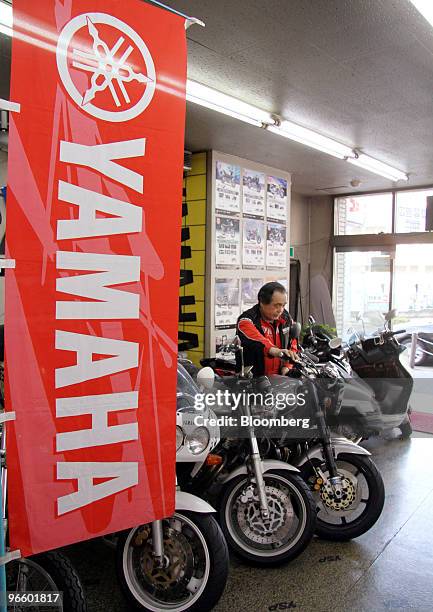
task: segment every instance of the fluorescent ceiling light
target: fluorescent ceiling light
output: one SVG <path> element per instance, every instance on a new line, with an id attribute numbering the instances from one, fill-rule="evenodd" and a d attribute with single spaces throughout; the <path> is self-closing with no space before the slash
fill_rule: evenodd
<path id="1" fill-rule="evenodd" d="M 288 121 L 284 119 L 278 126 L 276 117 L 269 113 L 244 102 L 194 81 L 187 80 L 186 96 L 187 100 L 194 103 L 238 119 L 253 125 L 264 128 L 268 131 L 281 136 L 347 161 L 393 181 L 402 180 L 408 181 L 408 175 L 390 166 L 361 153 L 350 147 L 309 129 Z"/>
<path id="2" fill-rule="evenodd" d="M 12 6 L 3 2 L 0 2 L 0 32 L 7 35 L 12 36 Z"/>
<path id="3" fill-rule="evenodd" d="M 258 127 L 265 127 L 271 132 L 326 153 L 341 159 L 346 159 L 351 163 L 359 166 L 393 181 L 402 180 L 408 180 L 407 175 L 362 153 L 356 159 L 354 150 L 349 147 L 304 127 L 295 124 L 289 121 L 282 121 L 281 125 L 277 126 L 274 118 L 270 113 L 197 82 L 188 79 L 186 91 L 186 97 L 188 101 L 232 117 Z M 12 6 L 0 1 L 0 32 L 12 37 Z M 410 0 L 418 10 L 433 24 L 433 2 L 429 0 Z"/>
<path id="4" fill-rule="evenodd" d="M 433 27 L 433 4 L 431 0 L 410 0 L 414 6 Z"/>
<path id="5" fill-rule="evenodd" d="M 357 158 L 348 158 L 347 161 L 369 171 L 394 181 L 402 180 L 407 181 L 408 179 L 408 175 L 396 169 L 365 154 L 359 153 Z"/>
<path id="6" fill-rule="evenodd" d="M 354 156 L 353 150 L 349 147 L 304 127 L 300 126 L 289 121 L 282 121 L 281 126 L 271 125 L 266 129 L 271 132 L 316 149 L 341 159 Z"/>
<path id="7" fill-rule="evenodd" d="M 269 124 L 274 122 L 270 114 L 258 108 L 230 96 L 192 80 L 187 80 L 186 96 L 187 100 L 194 103 L 235 118 L 255 126 L 261 127 L 265 124 Z"/>

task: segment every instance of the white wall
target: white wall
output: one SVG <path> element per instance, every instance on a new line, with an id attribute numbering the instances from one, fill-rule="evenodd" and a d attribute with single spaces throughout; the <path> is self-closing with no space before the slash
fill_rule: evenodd
<path id="1" fill-rule="evenodd" d="M 322 274 L 327 282 L 330 292 L 332 292 L 332 248 L 331 243 L 333 235 L 333 198 L 329 196 L 306 197 L 292 192 L 291 199 L 291 235 L 290 246 L 294 246 L 294 256 L 301 261 L 301 295 L 302 307 L 304 322 L 307 318 L 309 313 L 309 279 L 318 274 Z"/>

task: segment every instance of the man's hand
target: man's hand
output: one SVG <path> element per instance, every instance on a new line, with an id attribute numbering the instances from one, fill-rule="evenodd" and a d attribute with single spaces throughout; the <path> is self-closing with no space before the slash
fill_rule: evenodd
<path id="1" fill-rule="evenodd" d="M 272 357 L 280 357 L 284 359 L 290 360 L 294 362 L 298 360 L 296 351 L 286 349 L 282 349 L 277 347 L 271 347 L 268 352 L 268 355 Z"/>
<path id="2" fill-rule="evenodd" d="M 282 349 L 282 352 L 288 357 L 286 358 L 292 361 L 295 362 L 299 361 L 297 351 L 293 350 L 286 349 Z"/>

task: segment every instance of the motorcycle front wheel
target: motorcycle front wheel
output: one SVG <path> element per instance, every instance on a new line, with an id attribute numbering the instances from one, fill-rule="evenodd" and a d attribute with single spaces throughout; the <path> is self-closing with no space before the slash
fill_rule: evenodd
<path id="1" fill-rule="evenodd" d="M 139 526 L 123 533 L 119 538 L 117 546 L 117 570 L 119 580 L 126 597 L 134 609 L 152 612 L 181 612 L 185 611 L 198 612 L 206 612 L 214 607 L 223 593 L 228 575 L 228 549 L 219 525 L 211 515 L 205 515 L 178 511 L 172 516 L 163 520 L 164 562 L 162 568 L 157 564 L 153 556 L 151 524 Z"/>
<path id="2" fill-rule="evenodd" d="M 230 481 L 225 488 L 220 507 L 220 523 L 229 547 L 241 558 L 251 564 L 261 566 L 276 566 L 293 560 L 305 549 L 314 535 L 315 523 L 315 506 L 313 498 L 305 483 L 298 475 L 285 471 L 268 471 L 263 475 L 269 510 L 268 519 L 263 519 L 255 485 L 247 475 L 242 475 Z"/>
<path id="3" fill-rule="evenodd" d="M 322 484 L 319 490 L 313 492 L 317 507 L 317 520 L 316 533 L 320 538 L 336 541 L 346 541 L 366 533 L 376 522 L 380 516 L 384 505 L 385 493 L 382 477 L 370 457 L 364 455 L 348 454 L 340 454 L 336 460 L 337 470 L 343 481 L 343 496 L 337 500 L 328 489 Z M 305 479 L 312 488 L 317 481 L 317 477 L 311 465 L 308 464 Z M 329 478 L 326 463 L 318 464 L 325 477 Z"/>
<path id="4" fill-rule="evenodd" d="M 399 428 L 401 432 L 401 438 L 404 439 L 408 439 L 412 436 L 413 431 L 410 418 L 407 414 L 405 418 L 403 421 L 400 425 Z"/>
<path id="5" fill-rule="evenodd" d="M 16 612 L 87 612 L 87 607 L 84 592 L 78 575 L 68 558 L 58 552 L 48 552 L 41 554 L 9 562 L 6 567 L 6 583 L 8 593 L 24 593 L 37 592 L 39 601 L 35 601 L 33 607 L 32 602 L 28 601 L 24 604 L 16 603 L 10 604 L 9 610 Z M 52 592 L 62 592 L 64 598 L 57 602 L 53 600 Z"/>

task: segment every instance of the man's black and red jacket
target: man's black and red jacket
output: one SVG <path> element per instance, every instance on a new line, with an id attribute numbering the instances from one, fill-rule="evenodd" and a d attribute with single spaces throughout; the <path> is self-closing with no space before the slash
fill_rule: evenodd
<path id="1" fill-rule="evenodd" d="M 253 366 L 253 375 L 256 377 L 280 372 L 281 360 L 278 358 L 273 358 L 268 356 L 269 347 L 275 346 L 282 348 L 294 348 L 290 336 L 290 328 L 293 322 L 292 318 L 288 312 L 284 310 L 280 318 L 273 323 L 263 320 L 261 316 L 259 304 L 243 312 L 237 320 L 237 332 L 244 350 L 244 366 Z M 240 357 L 237 353 L 237 367 L 240 368 Z"/>

